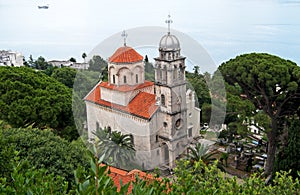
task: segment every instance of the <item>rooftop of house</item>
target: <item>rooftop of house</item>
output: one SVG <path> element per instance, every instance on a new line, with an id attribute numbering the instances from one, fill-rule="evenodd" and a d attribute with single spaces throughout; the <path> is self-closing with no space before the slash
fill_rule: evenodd
<path id="1" fill-rule="evenodd" d="M 129 171 L 127 171 L 110 166 L 108 166 L 109 172 L 110 172 L 109 175 L 112 179 L 114 182 L 114 183 L 118 190 L 119 191 L 121 187 L 121 181 L 123 186 L 130 182 L 134 182 L 136 180 L 136 176 L 137 176 L 141 179 L 148 180 L 150 181 L 156 179 L 161 180 L 160 178 L 156 178 L 152 175 L 136 169 Z M 132 191 L 132 185 L 130 185 L 128 189 L 128 193 Z M 100 166 L 106 166 L 105 164 L 101 164 Z"/>
<path id="2" fill-rule="evenodd" d="M 106 86 L 105 82 L 101 82 L 85 97 L 85 101 L 87 101 L 106 107 L 125 113 L 149 120 L 157 110 L 158 106 L 154 104 L 156 103 L 155 94 L 152 94 L 140 91 L 129 103 L 127 106 L 124 106 L 106 101 L 101 99 L 101 86 Z M 133 90 L 135 89 L 139 89 L 153 85 L 155 84 L 152 82 L 147 81 L 148 85 L 145 86 L 145 83 L 134 87 L 130 86 L 126 86 L 129 88 Z M 121 85 L 119 90 L 123 89 Z M 114 89 L 115 91 L 115 88 L 111 88 Z"/>

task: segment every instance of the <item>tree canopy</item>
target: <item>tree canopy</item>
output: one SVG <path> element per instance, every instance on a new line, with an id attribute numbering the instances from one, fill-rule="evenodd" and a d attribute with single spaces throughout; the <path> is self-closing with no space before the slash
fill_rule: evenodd
<path id="1" fill-rule="evenodd" d="M 0 67 L 0 119 L 4 120 L 14 127 L 25 127 L 29 126 L 41 128 L 41 129 L 48 128 L 52 128 L 58 134 L 68 139 L 74 139 L 79 136 L 75 127 L 72 115 L 72 95 L 71 90 L 64 85 L 53 78 L 48 76 L 42 72 L 30 69 L 31 68 Z"/>
<path id="2" fill-rule="evenodd" d="M 293 62 L 269 54 L 261 53 L 251 53 L 242 55 L 223 63 L 219 68 L 225 79 L 230 85 L 239 85 L 244 93 L 250 101 L 254 104 L 256 108 L 262 110 L 270 117 L 270 122 L 271 130 L 267 132 L 267 136 L 269 144 L 268 151 L 268 156 L 266 169 L 266 173 L 269 174 L 272 172 L 275 158 L 277 140 L 278 136 L 282 130 L 284 118 L 295 114 L 299 108 L 300 102 L 300 68 Z"/>
<path id="3" fill-rule="evenodd" d="M 9 149 L 4 150 L 6 155 L 4 157 L 0 157 L 0 160 L 5 157 L 6 158 L 6 162 L 5 166 L 9 166 L 7 170 L 10 174 L 6 174 L 0 171 L 0 177 L 3 176 L 9 177 L 9 175 L 13 172 L 9 162 L 14 161 L 15 153 L 11 154 L 8 150 L 12 150 L 17 152 L 17 157 L 22 161 L 28 161 L 29 164 L 36 169 L 46 169 L 48 173 L 52 173 L 63 178 L 71 184 L 75 184 L 73 171 L 79 167 L 88 168 L 88 150 L 82 142 L 76 141 L 71 143 L 55 135 L 49 130 L 32 129 L 26 128 L 27 129 L 7 128 L 0 128 L 0 143 L 6 143 L 5 147 Z"/>
<path id="4" fill-rule="evenodd" d="M 51 77 L 55 78 L 58 81 L 64 84 L 65 85 L 70 88 L 73 88 L 74 80 L 76 76 L 77 70 L 74 69 L 69 67 L 61 67 L 63 68 L 58 68 L 52 71 Z"/>

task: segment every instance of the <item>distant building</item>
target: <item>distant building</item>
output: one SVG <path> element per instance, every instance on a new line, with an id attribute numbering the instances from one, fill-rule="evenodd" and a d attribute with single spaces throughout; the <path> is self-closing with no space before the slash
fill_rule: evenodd
<path id="1" fill-rule="evenodd" d="M 67 61 L 63 60 L 50 60 L 52 61 L 48 61 L 48 63 L 55 67 L 60 67 L 58 68 L 67 67 L 73 68 L 79 70 L 85 70 L 89 68 L 89 64 L 87 63 L 82 63 L 72 62 L 68 60 Z"/>
<path id="2" fill-rule="evenodd" d="M 76 63 L 78 62 L 74 63 L 69 67 L 79 70 L 87 70 L 89 67 L 89 63 L 84 63 L 86 62 L 82 63 Z"/>
<path id="3" fill-rule="evenodd" d="M 12 51 L 7 51 L 3 50 L 1 51 L 0 52 L 0 66 L 11 66 L 18 67 L 23 66 L 23 61 L 24 57 L 21 53 Z"/>
<path id="4" fill-rule="evenodd" d="M 55 67 L 60 67 L 58 68 L 66 67 L 70 67 L 73 62 L 69 61 L 61 60 L 50 60 L 52 61 L 48 61 L 48 63 Z"/>

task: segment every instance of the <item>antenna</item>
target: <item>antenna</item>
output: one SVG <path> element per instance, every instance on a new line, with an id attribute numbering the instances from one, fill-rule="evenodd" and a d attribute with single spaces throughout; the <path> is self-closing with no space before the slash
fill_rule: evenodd
<path id="1" fill-rule="evenodd" d="M 126 46 L 126 39 L 128 35 L 125 30 L 123 30 L 121 36 L 123 37 L 124 41 L 124 46 Z"/>
<path id="2" fill-rule="evenodd" d="M 174 22 L 171 20 L 171 16 L 169 13 L 168 18 L 168 19 L 164 22 L 168 24 L 168 34 L 170 34 L 170 24 Z"/>

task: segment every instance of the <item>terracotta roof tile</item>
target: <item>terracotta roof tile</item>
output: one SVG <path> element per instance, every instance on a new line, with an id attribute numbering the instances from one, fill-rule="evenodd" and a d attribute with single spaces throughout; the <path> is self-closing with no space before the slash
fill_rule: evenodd
<path id="1" fill-rule="evenodd" d="M 123 46 L 125 47 L 121 47 L 115 51 L 115 53 L 109 58 L 109 62 L 120 63 L 127 63 L 138 62 L 143 60 L 143 56 L 142 56 L 138 53 L 132 48 L 127 46 Z"/>
<path id="2" fill-rule="evenodd" d="M 129 172 L 110 166 L 108 166 L 109 171 L 110 171 L 109 175 L 112 179 L 114 182 L 115 186 L 116 186 L 118 191 L 120 190 L 121 186 L 121 181 L 123 186 L 124 185 L 130 182 L 135 182 L 136 176 L 137 176 L 142 179 L 151 181 L 155 180 L 162 181 L 161 178 L 156 178 L 152 175 L 139 170 L 135 169 Z M 131 184 L 128 189 L 129 194 L 132 190 L 132 184 Z M 100 166 L 106 166 L 105 164 L 101 164 Z"/>
<path id="3" fill-rule="evenodd" d="M 127 106 L 124 106 L 106 101 L 101 99 L 101 95 L 100 90 L 101 90 L 100 86 L 105 84 L 99 83 L 85 98 L 85 100 L 91 102 L 116 110 L 126 113 L 130 114 L 146 119 L 150 119 L 154 113 L 155 113 L 158 108 L 158 106 L 154 104 L 156 103 L 155 96 L 156 95 L 144 92 L 139 92 L 131 101 Z M 148 85 L 146 86 L 150 86 L 152 85 Z"/>
<path id="4" fill-rule="evenodd" d="M 111 89 L 124 92 L 129 91 L 131 91 L 139 89 L 150 86 L 154 85 L 154 83 L 150 81 L 145 81 L 144 83 L 137 85 L 133 86 L 127 85 L 123 85 L 119 86 L 112 84 L 107 83 L 109 82 L 102 82 L 101 81 L 100 86 L 108 89 Z"/>

